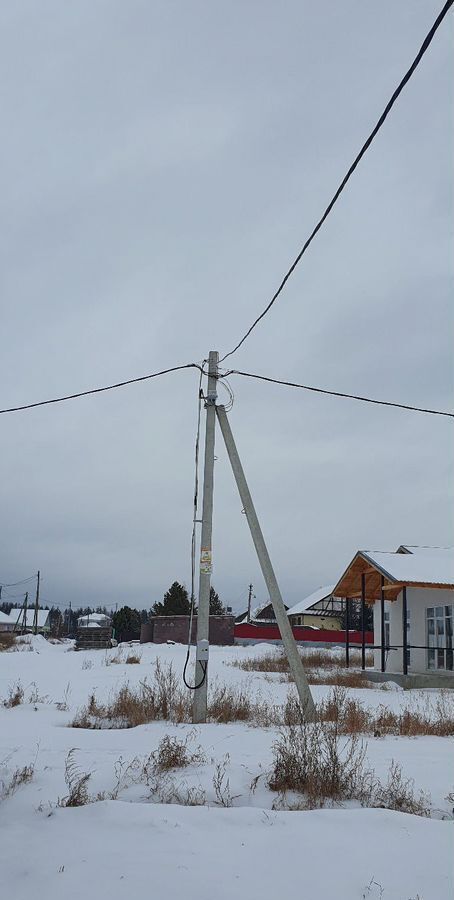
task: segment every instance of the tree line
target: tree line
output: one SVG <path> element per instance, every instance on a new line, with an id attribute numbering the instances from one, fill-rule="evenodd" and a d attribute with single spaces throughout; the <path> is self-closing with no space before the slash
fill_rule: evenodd
<path id="1" fill-rule="evenodd" d="M 113 613 L 104 606 L 93 607 L 89 606 L 69 607 L 63 610 L 54 606 L 40 606 L 41 609 L 49 609 L 49 615 L 51 634 L 55 636 L 74 634 L 77 630 L 77 622 L 80 617 L 98 613 L 110 616 L 116 634 L 129 634 L 139 636 L 141 625 L 147 623 L 152 616 L 181 615 L 190 615 L 191 604 L 188 592 L 185 586 L 175 580 L 165 593 L 162 601 L 157 601 L 148 609 L 138 610 L 125 605 Z M 210 595 L 210 615 L 226 615 L 226 609 L 221 601 L 217 592 L 211 586 Z M 11 602 L 2 602 L 0 606 L 0 610 L 8 614 L 14 606 Z M 29 604 L 31 615 L 33 610 L 33 604 Z"/>

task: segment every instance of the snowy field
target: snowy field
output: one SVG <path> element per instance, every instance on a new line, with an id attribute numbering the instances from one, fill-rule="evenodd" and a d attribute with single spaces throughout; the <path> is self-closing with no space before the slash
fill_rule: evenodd
<path id="1" fill-rule="evenodd" d="M 266 785 L 278 728 L 260 728 L 238 722 L 197 726 L 156 722 L 132 728 L 90 730 L 69 727 L 76 714 L 93 692 L 99 702 L 106 702 L 126 682 L 133 686 L 153 676 L 156 659 L 172 664 L 180 676 L 186 650 L 181 646 L 143 645 L 139 665 L 105 664 L 117 651 L 73 652 L 71 643 L 53 645 L 38 636 L 27 651 L 0 653 L 0 697 L 3 701 L 19 680 L 24 688 L 24 702 L 10 709 L 0 705 L 0 792 L 6 790 L 14 771 L 33 764 L 33 777 L 0 802 L 2 897 L 27 900 L 32 894 L 50 900 L 81 898 L 103 900 L 148 895 L 160 900 L 176 898 L 274 900 L 282 895 L 322 900 L 447 900 L 454 895 L 452 799 L 447 799 L 454 789 L 454 739 L 431 737 L 367 737 L 367 763 L 384 779 L 393 759 L 401 763 L 404 774 L 430 796 L 430 819 L 383 809 L 365 809 L 351 803 L 348 807 L 305 811 L 276 810 L 276 795 Z M 146 759 L 166 734 L 179 737 L 197 757 L 192 764 L 166 776 L 176 798 L 197 797 L 203 806 L 155 802 L 145 784 L 117 780 L 134 758 Z M 263 646 L 210 649 L 210 688 L 214 683 L 243 685 L 268 705 L 283 704 L 293 686 L 281 681 L 280 676 L 244 671 L 231 665 L 232 661 L 264 654 Z M 405 692 L 392 685 L 390 690 L 349 689 L 349 695 L 372 707 L 383 705 L 397 711 L 412 702 L 437 700 L 438 691 Z M 93 802 L 71 809 L 57 804 L 68 794 L 64 768 L 70 755 L 79 772 L 91 775 L 86 785 Z M 329 695 L 330 687 L 315 684 L 312 688 L 316 702 Z M 213 782 L 222 775 L 221 793 L 230 805 L 223 808 Z M 97 799 L 112 793 L 117 785 L 117 799 Z"/>

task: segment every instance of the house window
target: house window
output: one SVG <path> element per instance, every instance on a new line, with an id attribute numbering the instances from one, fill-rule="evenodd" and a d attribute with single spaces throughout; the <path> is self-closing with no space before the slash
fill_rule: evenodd
<path id="1" fill-rule="evenodd" d="M 453 609 L 452 605 L 447 605 L 443 606 L 426 608 L 427 661 L 427 667 L 430 669 L 436 669 L 453 670 Z"/>

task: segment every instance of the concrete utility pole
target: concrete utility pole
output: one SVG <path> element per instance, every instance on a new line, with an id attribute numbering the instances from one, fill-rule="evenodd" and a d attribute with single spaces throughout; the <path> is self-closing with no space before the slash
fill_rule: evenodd
<path id="1" fill-rule="evenodd" d="M 249 490 L 224 406 L 216 406 L 216 412 L 230 461 L 259 561 L 273 607 L 290 668 L 294 678 L 304 717 L 308 721 L 314 721 L 316 714 L 315 706 L 299 652 L 293 634 L 278 585 Z"/>
<path id="2" fill-rule="evenodd" d="M 206 419 L 204 472 L 200 562 L 199 597 L 197 619 L 197 639 L 195 683 L 193 710 L 193 723 L 206 723 L 207 708 L 208 657 L 209 645 L 209 610 L 212 564 L 212 526 L 215 436 L 218 360 L 218 352 L 212 350 L 209 354 L 208 373 L 208 387 L 205 401 Z"/>
<path id="3" fill-rule="evenodd" d="M 24 604 L 22 616 L 22 632 L 20 633 L 24 634 L 26 630 L 27 624 L 27 620 L 28 598 L 28 592 L 26 592 L 24 600 Z"/>
<path id="4" fill-rule="evenodd" d="M 251 607 L 252 597 L 253 585 L 251 584 L 249 585 L 248 602 L 247 623 L 249 624 L 251 621 Z"/>
<path id="5" fill-rule="evenodd" d="M 39 605 L 40 583 L 40 572 L 38 569 L 37 578 L 37 583 L 35 601 L 34 617 L 33 626 L 33 631 L 36 636 L 38 629 L 38 615 Z"/>

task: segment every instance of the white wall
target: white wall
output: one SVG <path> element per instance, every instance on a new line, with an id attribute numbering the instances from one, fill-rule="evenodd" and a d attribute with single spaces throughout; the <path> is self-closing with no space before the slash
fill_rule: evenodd
<path id="1" fill-rule="evenodd" d="M 454 589 L 407 588 L 407 608 L 409 615 L 410 628 L 408 636 L 408 643 L 423 646 L 427 644 L 426 629 L 426 608 L 445 605 L 454 603 Z M 396 601 L 385 601 L 385 609 L 390 611 L 390 646 L 403 644 L 402 626 L 402 591 Z M 429 671 L 427 667 L 427 650 L 411 649 L 409 672 L 420 673 L 425 673 Z M 403 673 L 403 652 L 400 645 L 398 649 L 388 651 L 386 665 L 386 672 Z M 381 641 L 381 628 L 380 601 L 376 601 L 374 605 L 374 644 L 379 645 Z M 374 650 L 374 668 L 381 670 L 381 655 L 380 650 Z M 442 674 L 442 670 L 437 670 L 437 674 Z"/>

